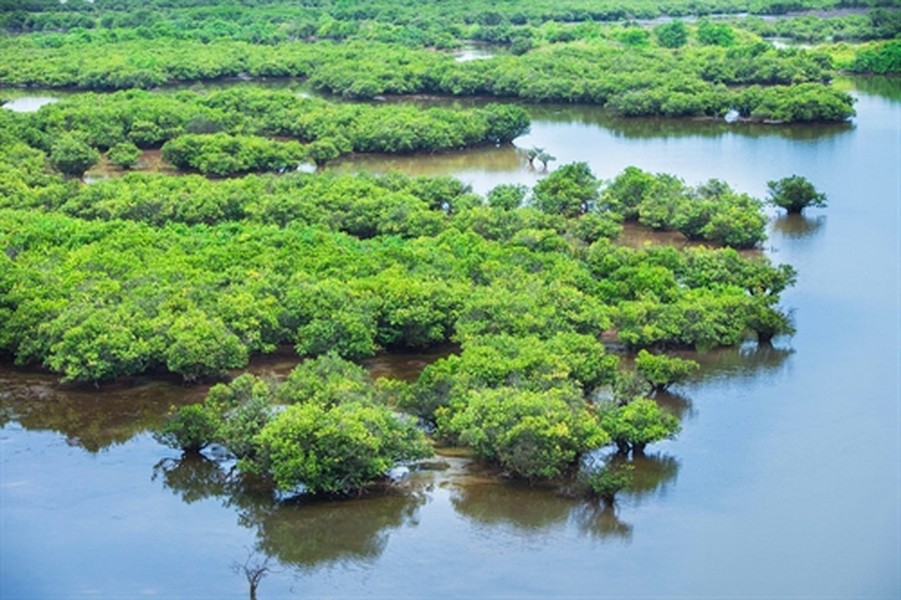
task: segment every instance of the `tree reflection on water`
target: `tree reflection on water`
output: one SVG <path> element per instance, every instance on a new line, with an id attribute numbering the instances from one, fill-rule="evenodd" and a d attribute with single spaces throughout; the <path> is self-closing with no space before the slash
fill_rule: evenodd
<path id="1" fill-rule="evenodd" d="M 227 507 L 237 510 L 239 524 L 256 531 L 257 550 L 283 564 L 305 569 L 326 565 L 350 563 L 372 563 L 383 553 L 391 531 L 418 524 L 418 511 L 429 499 L 424 487 L 386 488 L 368 495 L 338 500 L 332 499 L 278 498 L 265 482 L 201 455 L 184 453 L 179 459 L 167 458 L 156 464 L 152 476 L 187 503 L 216 498 Z"/>

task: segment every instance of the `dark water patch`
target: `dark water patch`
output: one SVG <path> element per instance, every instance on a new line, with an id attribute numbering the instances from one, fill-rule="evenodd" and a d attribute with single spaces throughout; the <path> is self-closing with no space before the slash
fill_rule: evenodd
<path id="1" fill-rule="evenodd" d="M 631 480 L 622 493 L 635 502 L 654 497 L 665 497 L 675 486 L 680 466 L 679 461 L 673 456 L 658 452 L 649 452 L 629 455 L 613 454 L 607 458 L 607 463 L 616 466 L 627 466 L 631 468 Z"/>
<path id="2" fill-rule="evenodd" d="M 426 366 L 440 359 L 459 353 L 460 347 L 451 343 L 433 346 L 422 350 L 411 350 L 384 352 L 371 358 L 360 360 L 361 364 L 367 369 L 374 380 L 384 377 L 410 382 L 415 381 Z"/>
<path id="3" fill-rule="evenodd" d="M 680 394 L 671 390 L 656 392 L 652 398 L 662 407 L 678 418 L 680 422 L 695 418 L 697 416 L 697 412 L 692 401 L 688 396 Z"/>
<path id="4" fill-rule="evenodd" d="M 158 429 L 172 408 L 202 401 L 213 381 L 187 386 L 175 376 L 151 375 L 131 377 L 104 384 L 100 387 L 61 383 L 57 374 L 32 371 L 0 365 L 0 426 L 15 422 L 26 430 L 56 432 L 64 436 L 69 444 L 95 453 L 115 444 L 123 444 L 139 433 Z M 455 345 L 443 345 L 419 352 L 384 352 L 362 362 L 374 378 L 385 377 L 407 381 L 414 381 L 423 368 L 432 362 L 459 351 Z M 284 379 L 302 360 L 289 345 L 271 354 L 254 356 L 247 368 L 233 371 L 232 377 L 247 372 L 277 380 Z"/>
<path id="5" fill-rule="evenodd" d="M 628 222 L 623 224 L 622 231 L 616 240 L 618 244 L 638 249 L 648 246 L 658 246 L 665 245 L 678 248 L 695 247 L 707 247 L 711 246 L 702 242 L 689 240 L 685 235 L 675 231 L 658 231 L 636 223 Z"/>
<path id="6" fill-rule="evenodd" d="M 184 175 L 188 173 L 178 169 L 164 160 L 160 149 L 147 149 L 142 151 L 135 165 L 127 170 L 114 164 L 104 154 L 99 162 L 88 170 L 83 177 L 84 181 L 89 184 L 113 178 L 121 177 L 133 172 L 140 173 L 153 173 L 174 176 Z"/>
<path id="7" fill-rule="evenodd" d="M 68 444 L 82 448 L 90 452 L 97 452 L 115 444 L 125 443 L 137 434 L 158 427 L 162 423 L 169 408 L 202 400 L 206 388 L 188 388 L 163 380 L 155 380 L 148 377 L 138 378 L 109 385 L 101 389 L 60 384 L 56 375 L 29 373 L 0 367 L 0 426 L 13 422 L 28 430 L 56 432 L 64 436 Z"/>
<path id="8" fill-rule="evenodd" d="M 786 237 L 800 239 L 810 237 L 816 235 L 826 224 L 826 215 L 818 215 L 814 217 L 808 217 L 802 214 L 794 214 L 781 216 L 772 221 L 771 225 L 773 229 Z"/>

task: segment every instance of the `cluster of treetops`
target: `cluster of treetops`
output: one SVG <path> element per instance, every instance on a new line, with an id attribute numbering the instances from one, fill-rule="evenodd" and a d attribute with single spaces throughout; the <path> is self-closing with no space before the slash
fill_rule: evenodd
<path id="1" fill-rule="evenodd" d="M 44 152 L 13 140 L 3 145 L 0 177 L 0 353 L 22 364 L 42 364 L 71 381 L 100 382 L 143 372 L 172 372 L 194 381 L 246 366 L 249 356 L 291 343 L 306 360 L 281 386 L 246 376 L 214 390 L 204 404 L 180 409 L 161 435 L 170 443 L 191 450 L 216 442 L 281 488 L 333 493 L 361 489 L 383 474 L 387 465 L 428 452 L 420 431 L 392 411 L 401 409 L 432 423 L 441 439 L 464 444 L 518 476 L 534 479 L 563 477 L 586 452 L 610 442 L 634 450 L 675 433 L 677 423 L 626 378 L 614 402 L 592 402 L 597 387 L 624 379 L 601 340 L 604 335 L 638 351 L 641 377 L 660 387 L 690 374 L 692 365 L 659 354 L 668 348 L 734 346 L 750 335 L 764 342 L 793 328 L 778 304 L 780 292 L 794 281 L 794 270 L 729 248 L 624 247 L 614 242 L 622 221 L 632 220 L 739 247 L 752 246 L 764 237 L 760 203 L 715 180 L 691 187 L 671 176 L 630 168 L 609 182 L 600 182 L 582 162 L 559 167 L 532 188 L 502 184 L 481 197 L 453 178 L 317 174 L 268 175 L 213 181 L 197 176 L 132 175 L 87 186 L 51 172 Z M 426 368 L 417 384 L 371 383 L 351 361 L 384 349 L 419 348 L 450 341 L 461 351 Z M 772 181 L 772 201 L 801 198 L 801 206 L 823 200 L 802 177 Z M 585 484 L 599 494 L 621 479 L 621 473 L 593 472 Z"/>
<path id="2" fill-rule="evenodd" d="M 91 2 L 46 0 L 0 0 L 0 26 L 12 33 L 82 30 L 141 29 L 163 36 L 192 37 L 206 41 L 226 37 L 261 43 L 314 38 L 346 39 L 360 36 L 422 46 L 455 47 L 461 39 L 476 39 L 473 34 L 489 28 L 539 27 L 546 24 L 604 23 L 668 18 L 729 17 L 731 21 L 749 14 L 753 24 L 773 23 L 776 15 L 782 24 L 798 19 L 808 22 L 803 27 L 809 30 L 812 17 L 828 22 L 823 26 L 840 39 L 892 38 L 896 32 L 866 27 L 859 17 L 874 14 L 880 19 L 901 6 L 897 0 L 536 0 L 526 4 L 513 0 L 455 0 L 404 2 L 393 0 L 318 1 L 252 0 L 95 0 Z"/>
<path id="3" fill-rule="evenodd" d="M 64 173 L 79 177 L 101 158 L 99 152 L 106 152 L 110 162 L 125 168 L 135 165 L 143 149 L 162 148 L 164 158 L 181 169 L 221 176 L 256 171 L 290 171 L 306 161 L 320 165 L 349 152 L 413 153 L 455 149 L 488 144 L 506 143 L 528 131 L 530 122 L 525 110 L 514 105 L 491 104 L 471 109 L 420 108 L 407 104 L 349 104 L 304 97 L 292 91 L 273 91 L 250 86 L 238 86 L 204 95 L 195 92 L 157 93 L 135 90 L 106 94 L 78 94 L 41 108 L 38 112 L 0 115 L 9 138 L 21 140 L 48 153 L 56 167 Z"/>
<path id="4" fill-rule="evenodd" d="M 854 113 L 850 97 L 828 84 L 836 68 L 867 72 L 892 73 L 901 69 L 901 47 L 896 37 L 901 27 L 901 12 L 892 7 L 826 19 L 814 15 L 770 22 L 757 18 L 734 22 L 714 20 L 603 24 L 591 17 L 558 19 L 548 15 L 523 20 L 502 13 L 500 19 L 479 16 L 478 11 L 440 19 L 417 7 L 415 14 L 363 7 L 352 6 L 310 7 L 314 11 L 330 10 L 347 18 L 321 17 L 317 26 L 288 34 L 299 22 L 290 12 L 307 9 L 270 4 L 275 22 L 266 21 L 267 9 L 240 5 L 220 7 L 159 8 L 184 14 L 185 27 L 177 30 L 169 17 L 154 22 L 153 9 L 128 27 L 112 18 L 132 15 L 131 9 L 64 13 L 98 20 L 94 27 L 12 35 L 0 38 L 0 84 L 95 89 L 150 88 L 178 81 L 209 80 L 240 76 L 305 78 L 317 90 L 359 100 L 387 94 L 432 94 L 518 98 L 533 102 L 571 102 L 601 104 L 625 116 L 721 116 L 734 108 L 747 118 L 781 121 L 845 120 Z M 759 35 L 797 33 L 807 39 L 817 23 L 833 38 L 882 38 L 860 46 L 834 44 L 811 50 L 774 47 Z M 490 60 L 457 61 L 453 53 L 435 49 L 458 44 L 464 39 L 491 42 L 505 49 Z M 435 26 L 447 28 L 448 43 L 418 39 L 406 42 L 379 32 L 387 26 L 399 35 L 429 31 L 417 18 L 435 18 Z M 268 40 L 240 34 L 245 27 L 256 31 L 262 20 L 282 34 Z M 53 13 L 19 11 L 19 15 L 34 16 Z M 695 6 L 693 13 L 705 13 L 704 7 Z"/>

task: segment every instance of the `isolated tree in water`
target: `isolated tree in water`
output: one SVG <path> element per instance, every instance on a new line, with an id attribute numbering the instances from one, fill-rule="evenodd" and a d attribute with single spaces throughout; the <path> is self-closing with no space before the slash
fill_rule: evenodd
<path id="1" fill-rule="evenodd" d="M 795 175 L 775 181 L 767 181 L 769 193 L 768 203 L 783 208 L 790 214 L 800 214 L 806 207 L 825 207 L 827 203 L 825 194 L 816 190 L 812 183 L 802 176 Z"/>
<path id="2" fill-rule="evenodd" d="M 256 592 L 261 581 L 267 574 L 273 571 L 269 564 L 270 557 L 266 557 L 262 560 L 257 556 L 250 552 L 243 564 L 236 561 L 232 563 L 231 568 L 234 573 L 243 573 L 249 585 L 249 600 L 257 600 Z"/>

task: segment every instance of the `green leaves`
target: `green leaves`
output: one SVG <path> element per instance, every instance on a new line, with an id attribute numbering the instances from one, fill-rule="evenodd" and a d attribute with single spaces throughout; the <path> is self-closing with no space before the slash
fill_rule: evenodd
<path id="1" fill-rule="evenodd" d="M 713 179 L 694 187 L 686 186 L 684 182 L 668 174 L 652 175 L 634 167 L 628 167 L 603 190 L 601 204 L 603 208 L 618 212 L 626 219 L 637 219 L 640 223 L 656 229 L 672 229 L 680 232 L 690 239 L 701 239 L 740 248 L 751 248 L 764 240 L 766 219 L 761 210 L 761 202 L 745 194 L 736 193 L 727 183 Z"/>
<path id="2" fill-rule="evenodd" d="M 653 400 L 645 398 L 636 398 L 624 406 L 608 406 L 602 408 L 600 418 L 603 429 L 607 432 L 614 443 L 623 451 L 631 449 L 640 453 L 647 444 L 674 437 L 680 429 L 677 418 L 661 409 Z"/>
<path id="3" fill-rule="evenodd" d="M 51 149 L 50 156 L 50 161 L 52 165 L 64 174 L 76 177 L 80 177 L 92 166 L 100 161 L 100 153 L 95 149 L 74 135 L 64 135 L 56 140 Z"/>
<path id="4" fill-rule="evenodd" d="M 459 435 L 460 441 L 472 447 L 482 457 L 497 461 L 514 475 L 526 478 L 550 478 L 560 476 L 587 450 L 603 445 L 608 439 L 588 410 L 580 392 L 566 386 L 539 392 L 506 387 L 473 391 L 467 399 L 466 406 L 452 417 L 445 428 Z"/>
<path id="5" fill-rule="evenodd" d="M 583 215 L 593 209 L 598 198 L 600 183 L 585 162 L 563 165 L 549 175 L 538 182 L 533 191 L 535 206 L 543 212 L 571 217 Z"/>
<path id="6" fill-rule="evenodd" d="M 134 144 L 130 142 L 121 142 L 111 147 L 108 153 L 108 158 L 113 164 L 126 169 L 130 168 L 136 164 L 141 155 L 140 149 Z"/>
<path id="7" fill-rule="evenodd" d="M 790 214 L 799 214 L 807 207 L 825 207 L 827 203 L 826 195 L 815 189 L 812 183 L 802 176 L 794 175 L 780 179 L 767 182 L 769 194 L 768 203 L 783 208 Z"/>
<path id="8" fill-rule="evenodd" d="M 640 350 L 635 359 L 635 367 L 638 372 L 655 390 L 660 391 L 666 390 L 670 385 L 683 381 L 698 369 L 699 364 L 694 361 L 660 355 L 654 355 L 645 350 Z"/>
<path id="9" fill-rule="evenodd" d="M 431 456 L 431 450 L 422 433 L 408 420 L 377 400 L 376 390 L 365 369 L 332 355 L 300 363 L 282 384 L 276 385 L 249 374 L 240 375 L 230 383 L 213 386 L 203 403 L 183 407 L 174 412 L 157 436 L 162 443 L 188 451 L 197 451 L 214 442 L 238 458 L 241 469 L 269 476 L 279 489 L 312 493 L 349 493 L 361 490 L 381 478 L 398 462 Z"/>
<path id="10" fill-rule="evenodd" d="M 291 406 L 262 429 L 254 441 L 260 447 L 261 460 L 279 488 L 289 490 L 301 485 L 308 493 L 346 493 L 360 489 L 382 476 L 398 461 L 422 458 L 431 454 L 421 434 L 412 425 L 399 419 L 386 407 L 353 402 L 338 405 L 330 408 L 317 403 L 305 403 Z"/>
<path id="11" fill-rule="evenodd" d="M 178 316 L 169 326 L 166 333 L 167 345 L 164 355 L 165 365 L 169 371 L 181 374 L 188 382 L 206 376 L 223 374 L 226 370 L 241 367 L 247 363 L 248 355 L 247 349 L 235 334 L 231 332 L 219 318 L 209 316 L 195 309 Z"/>

